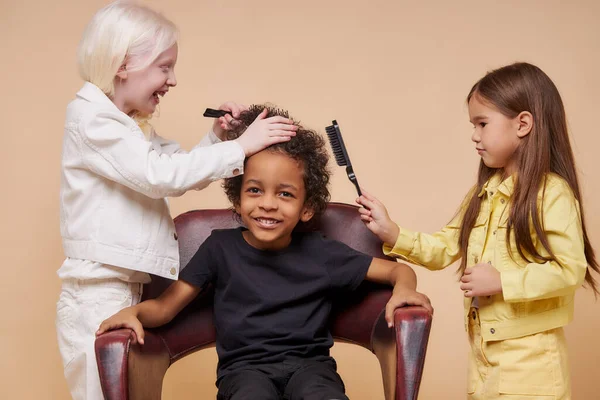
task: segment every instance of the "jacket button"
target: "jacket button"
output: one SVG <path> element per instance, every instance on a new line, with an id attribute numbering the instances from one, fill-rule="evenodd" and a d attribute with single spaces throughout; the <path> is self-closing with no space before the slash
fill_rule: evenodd
<path id="1" fill-rule="evenodd" d="M 495 329 L 493 328 L 491 328 L 490 331 L 491 334 L 495 334 Z"/>
<path id="2" fill-rule="evenodd" d="M 170 270 L 170 274 L 173 275 L 175 275 L 177 273 L 177 269 L 174 267 L 173 266 Z"/>
<path id="3" fill-rule="evenodd" d="M 476 264 L 477 263 L 479 262 L 479 257 L 477 256 L 476 255 L 474 260 Z"/>
<path id="4" fill-rule="evenodd" d="M 178 241 L 176 240 L 178 240 L 178 236 L 177 233 L 175 233 L 173 234 L 174 240 Z"/>
<path id="5" fill-rule="evenodd" d="M 506 200 L 502 199 L 499 201 L 503 204 L 506 202 L 504 201 Z"/>

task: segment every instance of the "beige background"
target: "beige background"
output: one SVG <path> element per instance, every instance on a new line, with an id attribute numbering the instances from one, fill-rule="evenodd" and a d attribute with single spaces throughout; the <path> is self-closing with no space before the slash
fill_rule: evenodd
<path id="1" fill-rule="evenodd" d="M 155 123 L 162 135 L 178 140 L 187 149 L 197 142 L 210 125 L 201 115 L 203 109 L 230 99 L 247 103 L 268 101 L 287 109 L 306 125 L 322 130 L 334 117 L 339 121 L 360 182 L 387 204 L 394 219 L 413 229 L 433 232 L 447 222 L 475 177 L 478 157 L 470 140 L 471 129 L 464 100 L 472 84 L 489 69 L 522 59 L 537 64 L 549 74 L 563 95 L 583 187 L 589 233 L 600 256 L 600 167 L 598 125 L 600 81 L 600 3 L 595 1 L 356 1 L 218 1 L 154 0 L 149 2 L 175 21 L 182 31 L 178 69 L 179 86 L 166 97 Z M 59 233 L 58 198 L 62 128 L 65 107 L 81 85 L 76 71 L 75 50 L 85 23 L 105 0 L 0 0 L 1 151 L 2 209 L 1 243 L 3 256 L 0 333 L 0 399 L 68 399 L 55 337 L 53 317 L 60 283 L 55 273 L 63 259 Z M 420 289 L 430 295 L 436 311 L 419 399 L 462 399 L 465 392 L 467 344 L 461 320 L 462 299 L 452 267 L 438 274 L 419 270 Z M 600 375 L 600 346 L 595 342 L 600 325 L 600 306 L 589 291 L 578 291 L 575 322 L 567 328 L 572 366 L 574 399 L 597 399 L 597 380 Z M 179 362 L 168 372 L 164 388 L 164 399 L 214 399 L 215 351 L 211 348 Z M 377 361 L 364 349 L 336 344 L 334 352 L 352 399 L 382 399 Z M 199 193 L 191 193 L 172 201 L 172 215 L 194 208 L 227 206 L 218 183 Z M 333 201 L 353 202 L 356 193 L 341 169 L 336 167 L 332 187 Z"/>

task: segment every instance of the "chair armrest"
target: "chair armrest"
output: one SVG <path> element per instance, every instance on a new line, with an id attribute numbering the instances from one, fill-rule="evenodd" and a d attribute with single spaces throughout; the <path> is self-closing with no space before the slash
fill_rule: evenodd
<path id="1" fill-rule="evenodd" d="M 388 329 L 383 310 L 373 330 L 372 343 L 373 350 L 381 365 L 385 396 L 386 400 L 416 400 L 421 380 L 431 325 L 432 316 L 425 308 L 421 307 L 410 306 L 396 309 L 394 315 L 394 329 Z"/>
<path id="2" fill-rule="evenodd" d="M 132 344 L 133 332 L 127 328 L 108 332 L 98 337 L 95 342 L 95 349 L 101 385 L 106 400 L 152 400 L 161 398 L 163 378 L 170 364 L 170 355 L 161 337 L 151 331 L 145 331 L 144 345 Z"/>

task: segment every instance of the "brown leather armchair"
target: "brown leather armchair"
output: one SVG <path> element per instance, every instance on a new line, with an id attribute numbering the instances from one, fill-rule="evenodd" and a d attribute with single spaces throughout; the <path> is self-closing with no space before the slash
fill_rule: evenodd
<path id="1" fill-rule="evenodd" d="M 97 338 L 95 345 L 98 367 L 104 395 L 107 400 L 152 400 L 161 398 L 163 377 L 170 365 L 189 354 L 207 347 L 214 346 L 215 338 L 212 310 L 212 293 L 208 291 L 200 295 L 172 321 L 163 327 L 147 330 L 143 347 L 131 344 L 132 331 L 124 329 L 108 332 Z M 423 307 L 408 307 L 397 309 L 394 316 L 395 328 L 389 329 L 384 318 L 384 308 L 391 294 L 391 288 L 364 281 L 358 289 L 349 296 L 339 299 L 331 316 L 331 330 L 335 339 L 360 345 L 372 351 L 380 362 L 386 400 L 403 400 L 416 399 L 421 379 L 431 323 L 431 316 Z M 331 202 L 316 227 L 327 235 L 369 255 L 384 258 L 379 240 L 362 224 L 355 206 Z M 230 210 L 199 210 L 185 213 L 175 219 L 180 251 L 181 265 L 186 265 L 200 245 L 209 235 L 213 229 L 238 227 L 239 223 Z M 172 281 L 154 276 L 152 282 L 144 287 L 143 299 L 156 298 Z"/>

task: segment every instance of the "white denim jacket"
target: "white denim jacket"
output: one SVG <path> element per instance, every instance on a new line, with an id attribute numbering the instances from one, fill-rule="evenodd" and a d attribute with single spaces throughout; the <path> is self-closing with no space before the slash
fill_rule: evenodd
<path id="1" fill-rule="evenodd" d="M 108 265 L 153 274 L 176 280 L 179 272 L 179 259 L 177 239 L 166 196 L 181 196 L 186 190 L 203 188 L 213 181 L 243 173 L 244 151 L 237 142 L 220 142 L 213 132 L 188 153 L 180 149 L 178 144 L 164 139 L 154 133 L 147 139 L 135 121 L 119 110 L 99 88 L 90 83 L 86 83 L 67 108 L 62 157 L 62 170 L 60 194 L 60 211 L 61 233 L 65 255 L 72 259 L 89 260 Z"/>

